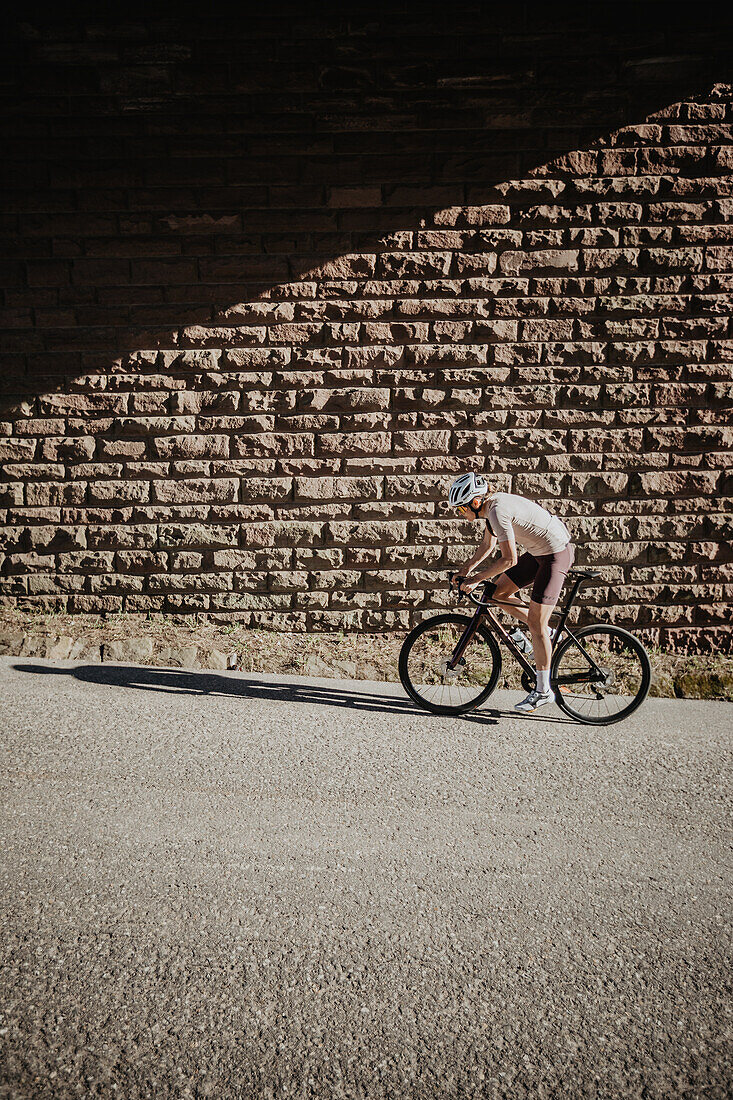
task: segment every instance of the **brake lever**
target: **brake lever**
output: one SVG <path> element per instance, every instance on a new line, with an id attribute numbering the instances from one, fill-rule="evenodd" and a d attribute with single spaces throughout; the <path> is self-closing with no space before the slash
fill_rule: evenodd
<path id="1" fill-rule="evenodd" d="M 454 592 L 457 599 L 459 599 L 467 594 L 461 592 L 460 584 L 468 578 L 456 572 L 449 572 L 449 592 Z M 454 586 L 453 581 L 457 576 L 459 579 L 458 585 Z"/>

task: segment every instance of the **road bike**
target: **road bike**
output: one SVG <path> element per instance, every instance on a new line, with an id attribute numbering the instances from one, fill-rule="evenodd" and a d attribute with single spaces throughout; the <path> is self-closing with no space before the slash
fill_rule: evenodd
<path id="1" fill-rule="evenodd" d="M 510 651 L 522 668 L 522 687 L 529 692 L 535 685 L 535 669 L 494 613 L 500 602 L 490 600 L 497 586 L 489 580 L 483 583 L 483 600 L 471 592 L 467 597 L 477 606 L 473 616 L 450 612 L 436 615 L 414 628 L 404 641 L 399 658 L 399 675 L 407 694 L 421 707 L 436 714 L 459 715 L 476 709 L 488 699 L 498 684 L 503 663 L 498 638 Z M 564 606 L 552 614 L 559 618 L 551 645 L 550 682 L 558 707 L 575 721 L 595 725 L 609 725 L 628 717 L 642 704 L 648 693 L 651 680 L 651 664 L 645 647 L 631 633 L 615 625 L 593 624 L 571 630 L 567 620 L 579 589 L 584 582 L 602 576 L 601 571 L 588 568 L 570 568 L 567 578 L 572 581 Z"/>

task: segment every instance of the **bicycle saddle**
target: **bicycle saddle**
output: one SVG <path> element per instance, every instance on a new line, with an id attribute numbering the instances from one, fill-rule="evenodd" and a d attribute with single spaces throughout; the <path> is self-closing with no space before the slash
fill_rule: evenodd
<path id="1" fill-rule="evenodd" d="M 581 567 L 573 567 L 568 571 L 570 575 L 586 578 L 595 578 L 600 577 L 603 575 L 601 570 Z"/>

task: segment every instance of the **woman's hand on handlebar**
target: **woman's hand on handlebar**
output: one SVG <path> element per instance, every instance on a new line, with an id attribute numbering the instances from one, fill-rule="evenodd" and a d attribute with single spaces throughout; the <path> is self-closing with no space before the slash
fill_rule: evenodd
<path id="1" fill-rule="evenodd" d="M 450 573 L 450 586 L 458 589 L 459 594 L 468 596 L 480 585 L 484 585 L 484 595 L 490 598 L 492 596 L 496 586 L 493 581 L 487 581 L 479 579 L 471 579 L 459 573 Z"/>
<path id="2" fill-rule="evenodd" d="M 450 586 L 457 588 L 460 594 L 467 595 L 481 582 L 469 580 L 466 576 L 459 573 L 450 573 Z"/>

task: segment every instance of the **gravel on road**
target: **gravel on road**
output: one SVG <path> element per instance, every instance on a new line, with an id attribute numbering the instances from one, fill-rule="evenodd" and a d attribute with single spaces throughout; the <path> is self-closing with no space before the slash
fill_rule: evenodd
<path id="1" fill-rule="evenodd" d="M 453 719 L 418 712 L 395 684 L 1 658 L 2 742 L 2 1006 L 0 1020 L 0 1098 L 75 1097 L 357 1098 L 498 1097 L 727 1097 L 731 1094 L 730 885 L 731 704 L 651 699 L 626 722 L 601 729 L 573 724 L 553 706 L 526 718 L 510 712 L 517 693 L 498 693 L 476 714 Z"/>

